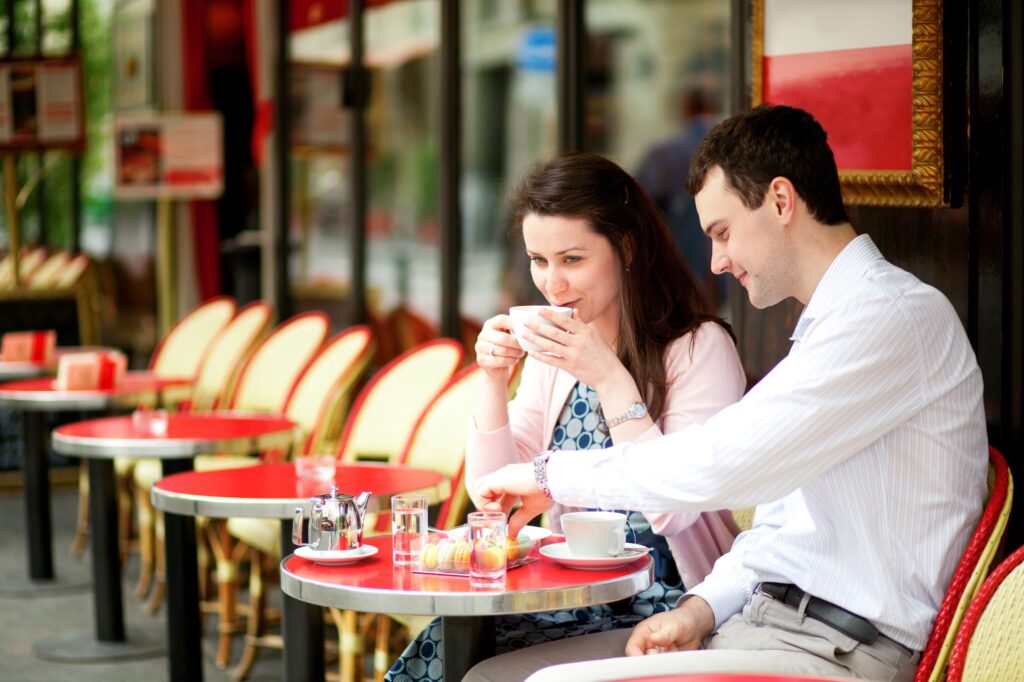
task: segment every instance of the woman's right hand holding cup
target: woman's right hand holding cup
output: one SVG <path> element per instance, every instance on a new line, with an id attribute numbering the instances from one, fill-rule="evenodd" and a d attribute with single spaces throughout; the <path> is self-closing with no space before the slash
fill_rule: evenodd
<path id="1" fill-rule="evenodd" d="M 507 381 L 509 368 L 513 367 L 523 356 L 524 352 L 511 333 L 511 318 L 503 312 L 485 321 L 475 344 L 476 358 L 477 363 L 489 376 L 502 378 Z"/>

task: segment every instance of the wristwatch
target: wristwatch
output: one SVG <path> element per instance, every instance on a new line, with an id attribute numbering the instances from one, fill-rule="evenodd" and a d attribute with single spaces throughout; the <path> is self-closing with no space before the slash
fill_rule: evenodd
<path id="1" fill-rule="evenodd" d="M 635 402 L 627 408 L 625 412 L 612 418 L 606 420 L 605 424 L 607 428 L 611 428 L 626 421 L 633 419 L 640 419 L 647 415 L 647 407 L 644 402 Z"/>

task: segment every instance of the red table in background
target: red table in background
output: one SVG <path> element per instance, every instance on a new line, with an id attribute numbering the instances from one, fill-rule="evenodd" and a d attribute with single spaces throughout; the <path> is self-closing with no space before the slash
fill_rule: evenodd
<path id="1" fill-rule="evenodd" d="M 494 654 L 494 615 L 524 613 L 577 608 L 612 602 L 633 596 L 651 585 L 653 578 L 653 560 L 646 556 L 619 568 L 592 571 L 567 568 L 545 559 L 508 571 L 505 588 L 501 590 L 472 588 L 467 577 L 424 574 L 392 565 L 391 537 L 371 537 L 366 542 L 379 548 L 376 554 L 358 563 L 344 566 L 323 566 L 296 556 L 284 558 L 281 568 L 281 586 L 285 594 L 309 603 L 368 612 L 442 616 L 442 640 L 445 644 L 444 679 L 460 680 L 472 665 Z"/>
<path id="2" fill-rule="evenodd" d="M 119 561 L 115 486 L 113 458 L 160 458 L 164 475 L 191 469 L 193 456 L 210 453 L 254 453 L 264 449 L 288 447 L 293 440 L 295 425 L 289 420 L 265 415 L 224 413 L 169 415 L 166 435 L 136 429 L 130 416 L 90 420 L 60 427 L 53 432 L 53 449 L 60 453 L 89 459 L 91 542 L 95 620 L 95 634 L 71 633 L 33 645 L 36 655 L 53 660 L 78 661 L 132 658 L 162 650 L 162 642 L 156 649 L 150 642 L 127 638 L 124 630 L 121 570 Z M 169 627 L 190 627 L 199 632 L 198 606 L 190 615 L 173 606 L 191 601 L 198 604 L 198 583 L 195 550 L 195 527 L 193 518 L 176 516 L 165 519 Z M 191 582 L 171 581 L 170 575 L 190 560 L 170 550 L 184 535 L 191 539 Z M 169 655 L 172 671 L 183 665 L 195 665 L 200 672 L 189 679 L 201 679 L 201 662 L 197 650 L 195 660 L 189 659 L 171 645 Z M 182 593 L 183 585 L 192 592 Z"/>
<path id="3" fill-rule="evenodd" d="M 0 406 L 21 412 L 23 458 L 22 465 L 25 502 L 28 557 L 28 583 L 10 588 L 16 591 L 40 591 L 61 586 L 56 579 L 53 566 L 52 529 L 49 478 L 49 457 L 45 447 L 47 432 L 46 413 L 81 411 L 105 412 L 120 407 L 125 408 L 156 400 L 162 390 L 168 387 L 188 384 L 189 380 L 158 378 L 148 372 L 128 372 L 119 389 L 96 391 L 60 391 L 55 389 L 53 380 L 49 377 L 0 384 Z"/>
<path id="4" fill-rule="evenodd" d="M 280 463 L 233 469 L 180 473 L 164 478 L 153 487 L 152 496 L 154 506 L 165 511 L 169 530 L 172 519 L 184 519 L 199 515 L 216 518 L 237 517 L 280 519 L 281 555 L 288 556 L 292 552 L 291 525 L 295 507 L 306 503 L 311 496 L 329 492 L 332 483 L 296 478 L 294 464 Z M 199 612 L 195 537 L 193 533 L 173 537 L 168 530 L 166 538 L 169 633 L 172 680 L 202 680 L 198 621 Z M 447 496 L 450 482 L 440 473 L 411 467 L 374 464 L 338 464 L 334 481 L 340 494 L 357 494 L 365 490 L 372 493 L 367 511 L 389 510 L 391 494 L 420 491 L 438 502 Z M 320 680 L 324 679 L 323 620 L 320 609 L 286 596 L 283 601 L 284 673 L 286 680 Z M 176 589 L 183 597 L 177 600 L 170 598 L 174 583 L 187 584 L 187 589 Z M 182 612 L 177 622 L 171 618 L 171 609 Z M 186 665 L 174 666 L 175 651 Z M 173 555 L 180 557 L 173 571 L 169 558 Z"/>

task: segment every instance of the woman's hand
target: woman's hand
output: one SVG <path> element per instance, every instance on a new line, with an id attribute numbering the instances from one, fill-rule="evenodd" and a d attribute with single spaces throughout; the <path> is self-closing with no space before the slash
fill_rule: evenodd
<path id="1" fill-rule="evenodd" d="M 530 357 L 568 372 L 578 380 L 596 389 L 601 382 L 606 382 L 612 377 L 632 380 L 614 351 L 593 328 L 579 320 L 579 312 L 574 310 L 571 318 L 543 309 L 537 313 L 552 323 L 554 327 L 528 321 L 524 324 L 529 330 L 523 338 L 546 352 L 529 352 Z M 615 377 L 622 373 L 625 377 Z"/>
<path id="2" fill-rule="evenodd" d="M 475 346 L 477 364 L 491 377 L 500 377 L 507 381 L 509 369 L 515 365 L 523 356 L 524 352 L 511 334 L 511 318 L 505 314 L 499 314 L 485 321 L 479 334 Z"/>

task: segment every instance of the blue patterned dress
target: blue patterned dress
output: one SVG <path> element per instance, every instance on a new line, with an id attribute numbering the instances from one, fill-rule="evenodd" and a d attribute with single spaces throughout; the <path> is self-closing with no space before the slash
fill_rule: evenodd
<path id="1" fill-rule="evenodd" d="M 588 634 L 630 627 L 655 613 L 671 610 L 685 591 L 665 539 L 655 534 L 642 514 L 637 512 L 627 512 L 627 541 L 652 547 L 656 579 L 650 588 L 631 598 L 610 604 L 567 610 L 499 616 L 496 620 L 496 653 L 504 653 L 537 644 Z M 551 449 L 568 450 L 601 449 L 612 445 L 610 435 L 604 427 L 596 391 L 582 383 L 577 382 L 560 414 L 552 436 Z M 412 641 L 384 678 L 390 682 L 443 682 L 443 654 L 441 621 L 438 617 Z"/>

